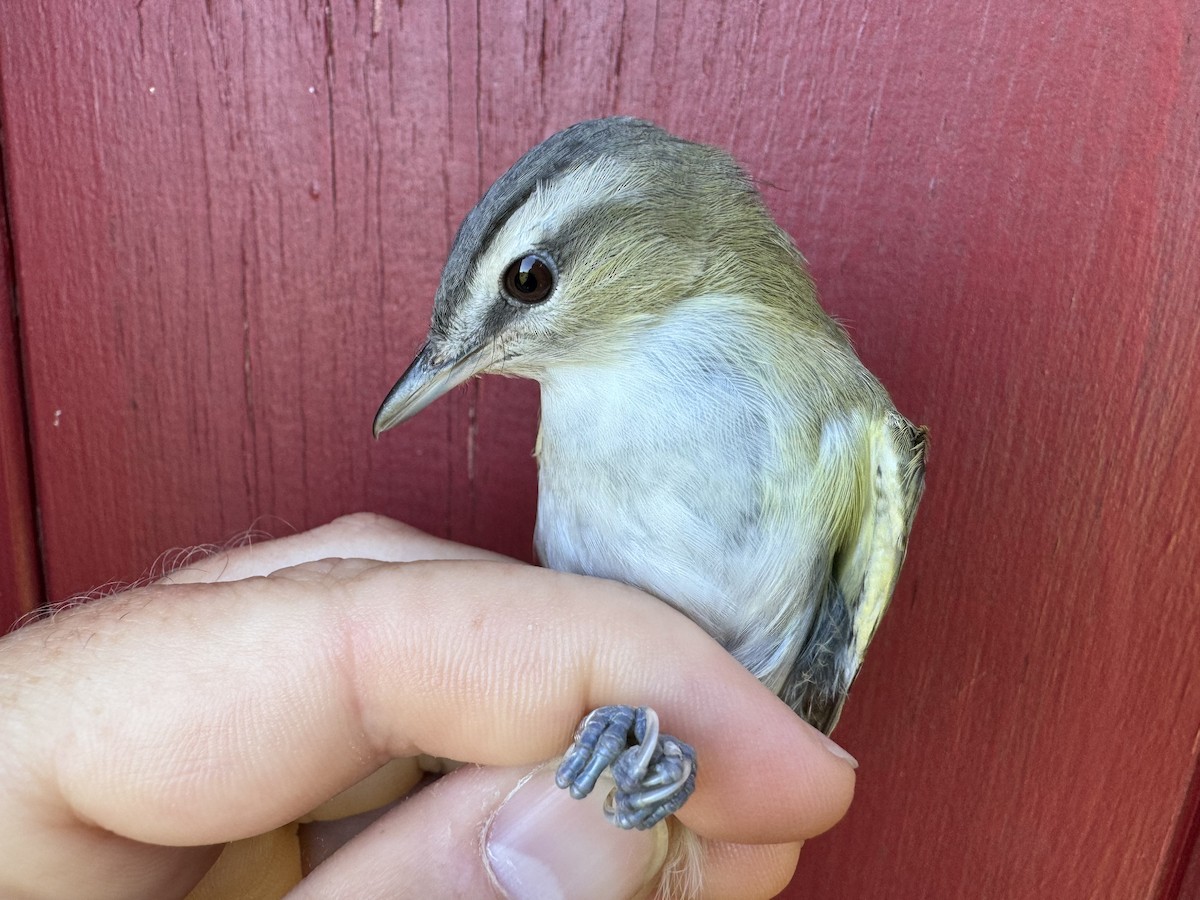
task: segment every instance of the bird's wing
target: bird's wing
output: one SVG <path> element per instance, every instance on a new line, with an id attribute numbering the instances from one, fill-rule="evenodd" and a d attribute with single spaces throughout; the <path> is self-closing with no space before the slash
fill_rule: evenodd
<path id="1" fill-rule="evenodd" d="M 852 534 L 841 552 L 845 562 L 834 575 L 846 596 L 854 621 L 853 674 L 857 673 L 893 593 L 904 559 L 911 527 L 924 487 L 925 464 L 928 447 L 928 434 L 926 428 L 914 426 L 894 410 L 888 410 L 871 434 L 870 491 L 866 496 L 857 534 Z"/>
<path id="2" fill-rule="evenodd" d="M 811 630 L 780 695 L 808 722 L 828 734 L 835 726 L 850 687 L 891 598 L 905 554 L 909 532 L 924 486 L 927 431 L 914 426 L 892 409 L 868 429 L 862 466 L 861 504 L 845 538 L 833 555 L 832 572 Z"/>

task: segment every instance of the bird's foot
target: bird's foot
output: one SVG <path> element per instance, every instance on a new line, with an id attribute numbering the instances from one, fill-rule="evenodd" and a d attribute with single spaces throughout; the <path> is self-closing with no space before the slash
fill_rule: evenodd
<path id="1" fill-rule="evenodd" d="M 616 785 L 605 800 L 605 816 L 623 829 L 648 829 L 681 807 L 694 790 L 697 767 L 696 754 L 691 746 L 659 731 L 657 714 L 647 707 L 608 706 L 595 709 L 580 724 L 573 743 L 557 770 L 556 783 L 561 788 L 568 788 L 575 799 L 589 795 L 602 771 L 610 767 Z"/>

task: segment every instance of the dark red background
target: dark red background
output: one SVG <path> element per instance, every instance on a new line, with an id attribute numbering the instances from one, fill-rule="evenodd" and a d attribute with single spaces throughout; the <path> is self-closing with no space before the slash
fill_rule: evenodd
<path id="1" fill-rule="evenodd" d="M 352 2 L 264 4 L 48 1 L 6 5 L 0 47 L 6 225 L 0 268 L 14 313 L 0 318 L 0 603 L 7 621 L 39 601 L 42 581 L 51 599 L 144 574 L 168 548 L 229 539 L 253 525 L 278 534 L 363 508 L 392 514 L 439 533 L 527 557 L 534 511 L 536 390 L 526 383 L 474 382 L 380 443 L 370 440 L 371 414 L 417 344 L 452 231 L 485 186 L 531 144 L 572 120 L 616 111 L 652 117 L 679 133 L 728 147 L 762 183 L 767 201 L 810 259 L 825 301 L 907 414 L 933 431 L 929 487 L 897 596 L 837 736 L 862 762 L 858 796 L 845 823 L 804 849 L 794 896 L 830 898 L 1172 898 L 1200 896 L 1194 859 L 1197 743 L 1200 724 L 1197 455 L 1200 450 L 1200 70 L 1196 4 L 956 0 L 781 4 L 706 0 L 570 8 L 566 3 Z"/>

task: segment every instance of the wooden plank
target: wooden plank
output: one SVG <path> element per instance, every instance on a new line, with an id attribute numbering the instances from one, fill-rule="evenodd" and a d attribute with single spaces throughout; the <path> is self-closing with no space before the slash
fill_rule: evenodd
<path id="1" fill-rule="evenodd" d="M 1153 896 L 1162 900 L 1193 900 L 1200 897 L 1200 779 L 1194 776 L 1187 795 L 1181 805 L 1173 840 L 1164 853 L 1164 864 L 1159 873 L 1159 882 Z"/>
<path id="2" fill-rule="evenodd" d="M 965 6 L 921 37 L 918 23 L 877 23 L 855 46 L 855 56 L 880 69 L 879 95 L 858 167 L 869 185 L 836 212 L 839 280 L 825 295 L 850 321 L 864 351 L 908 410 L 934 427 L 930 487 L 896 605 L 838 735 L 863 760 L 860 795 L 841 834 L 807 848 L 801 874 L 807 884 L 839 882 L 835 897 L 1168 897 L 1160 875 L 1187 846 L 1175 841 L 1191 812 L 1186 795 L 1196 761 L 1200 683 L 1196 667 L 1199 495 L 1194 488 L 1200 427 L 1194 382 L 1200 365 L 1197 134 L 1200 68 L 1192 43 L 1197 21 L 1181 22 L 1170 4 L 1138 9 L 1069 3 L 1048 16 L 1011 13 L 992 20 Z M 921 101 L 906 102 L 902 91 L 920 84 Z"/>
<path id="3" fill-rule="evenodd" d="M 18 333 L 17 303 L 11 263 L 11 249 L 8 238 L 8 218 L 3 185 L 0 181 L 0 512 L 0 635 L 42 602 L 41 573 L 37 551 L 36 526 L 32 493 L 33 482 L 26 434 Z M 3 172 L 3 156 L 0 152 L 0 176 Z"/>
<path id="4" fill-rule="evenodd" d="M 940 177 L 920 226 L 936 231 L 910 281 L 942 343 L 963 348 L 926 370 L 934 399 L 935 471 L 947 462 L 950 483 L 934 484 L 899 609 L 871 666 L 889 677 L 868 679 L 865 701 L 850 712 L 846 740 L 855 748 L 862 715 L 903 705 L 912 717 L 866 726 L 887 787 L 911 798 L 930 790 L 942 803 L 922 802 L 874 847 L 875 875 L 850 874 L 845 896 L 872 896 L 893 866 L 909 873 L 905 885 L 921 884 L 907 859 L 915 852 L 930 863 L 931 846 L 974 861 L 952 876 L 931 873 L 931 896 L 1149 896 L 1170 846 L 1194 761 L 1197 726 L 1195 492 L 1197 340 L 1196 173 L 1196 57 L 1183 52 L 1189 34 L 1163 9 L 1143 21 L 1120 10 L 1077 8 L 1052 20 L 992 25 L 992 54 L 946 74 L 958 83 L 1004 87 L 961 102 L 991 111 L 955 141 L 969 157 L 948 186 Z M 848 870 L 850 843 L 815 846 L 814 876 Z M 881 797 L 864 782 L 871 799 L 855 808 L 850 828 L 867 827 Z M 915 743 L 915 729 L 935 764 L 895 750 Z M 985 146 L 1006 164 L 979 178 Z M 879 136 L 890 147 L 908 127 Z M 995 71 L 1003 58 L 1016 60 L 1010 72 Z M 936 548 L 920 537 L 937 533 Z"/>
<path id="5" fill-rule="evenodd" d="M 731 147 L 763 184 L 768 202 L 810 258 L 825 298 L 908 415 L 933 427 L 930 487 L 894 606 L 837 735 L 862 762 L 859 796 L 845 824 L 805 847 L 794 895 L 830 897 L 1167 897 L 1180 882 L 1200 715 L 1197 495 L 1200 265 L 1196 11 L 1159 0 L 1135 8 L 1070 0 L 1049 10 L 1032 2 L 832 6 L 706 1 L 579 10 L 566 4 L 385 4 L 377 31 L 370 3 L 293 4 L 277 9 L 74 0 L 6 13 L 0 60 L 37 471 L 52 597 L 142 572 L 165 547 L 232 536 L 261 516 L 272 530 L 311 525 L 347 509 L 376 508 L 440 532 L 527 557 L 532 520 L 535 393 L 528 385 L 492 380 L 469 386 L 377 445 L 367 436 L 374 407 L 417 345 L 452 230 L 485 185 L 529 145 L 568 121 L 613 110 L 650 116 L 685 134 Z"/>
<path id="6" fill-rule="evenodd" d="M 42 352 L 32 363 L 31 387 L 38 472 L 53 473 L 44 506 L 51 596 L 57 597 L 145 571 L 165 548 L 234 537 L 253 523 L 272 533 L 309 526 L 343 512 L 370 507 L 397 513 L 423 527 L 529 556 L 528 539 L 478 533 L 464 513 L 487 484 L 467 484 L 470 388 L 379 445 L 369 438 L 372 412 L 415 348 L 455 222 L 480 190 L 472 135 L 450 146 L 446 50 L 428 38 L 447 33 L 446 11 L 416 6 L 374 37 L 363 11 L 349 4 L 298 6 L 256 15 L 228 6 L 129 5 L 115 11 L 75 2 L 47 9 L 27 25 L 80 35 L 114 52 L 86 53 L 9 30 L 4 39 L 13 127 L 14 191 L 24 207 L 19 230 L 23 289 L 32 298 L 31 331 Z M 531 530 L 533 473 L 526 465 L 523 504 L 509 509 L 520 531 Z M 42 77 L 53 91 L 25 91 Z"/>

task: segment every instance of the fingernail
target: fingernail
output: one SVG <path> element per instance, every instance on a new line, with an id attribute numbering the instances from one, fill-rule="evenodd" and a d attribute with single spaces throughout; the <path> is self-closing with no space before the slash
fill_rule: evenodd
<path id="1" fill-rule="evenodd" d="M 857 769 L 859 765 L 858 761 L 846 750 L 822 732 L 814 730 L 815 734 L 819 737 L 824 747 L 833 755 L 849 764 L 853 769 Z"/>
<path id="2" fill-rule="evenodd" d="M 485 856 L 493 878 L 507 899 L 520 900 L 527 898 L 580 898 L 586 900 L 635 897 L 656 879 L 665 859 L 667 843 L 665 823 L 647 831 L 625 831 L 607 822 L 602 812 L 603 802 L 612 782 L 603 778 L 589 797 L 577 801 L 554 784 L 554 767 L 546 766 L 532 773 L 508 796 L 494 816 L 485 835 Z"/>

